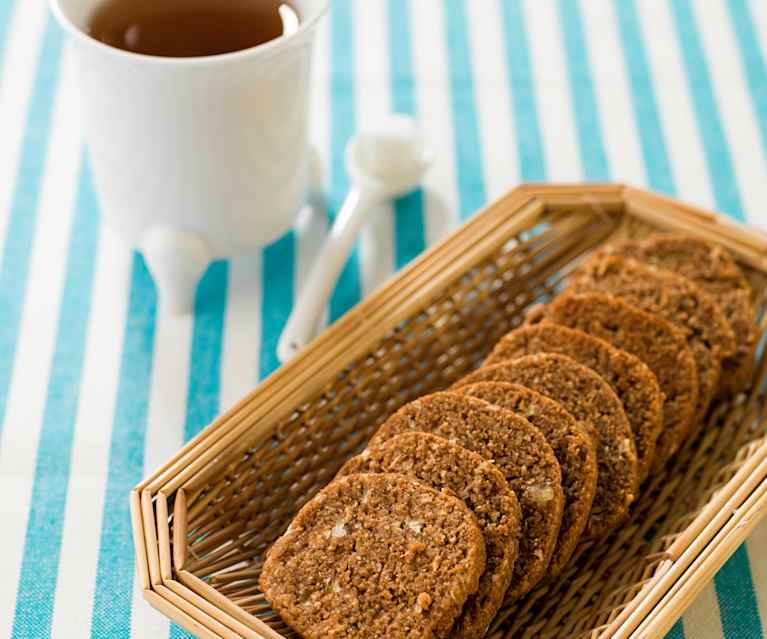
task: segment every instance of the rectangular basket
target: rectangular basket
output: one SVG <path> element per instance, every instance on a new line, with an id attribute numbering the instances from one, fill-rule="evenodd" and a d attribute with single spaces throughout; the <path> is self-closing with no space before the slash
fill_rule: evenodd
<path id="1" fill-rule="evenodd" d="M 615 237 L 640 237 L 652 232 L 683 230 L 720 243 L 733 252 L 753 287 L 763 342 L 767 296 L 767 235 L 675 201 L 621 185 L 527 186 L 517 188 L 429 251 L 321 335 L 293 361 L 279 369 L 226 414 L 216 420 L 131 493 L 130 500 L 139 578 L 148 602 L 200 638 L 269 638 L 296 637 L 266 602 L 257 584 L 263 551 L 281 534 L 299 508 L 332 478 L 342 463 L 361 449 L 379 424 L 401 405 L 423 394 L 445 388 L 481 362 L 498 338 L 521 322 L 525 309 L 548 298 L 582 254 Z M 766 368 L 762 344 L 752 391 L 716 405 L 664 473 L 649 479 L 633 509 L 630 521 L 606 540 L 581 545 L 559 581 L 536 589 L 521 601 L 500 611 L 487 637 L 662 637 L 700 589 L 744 539 L 767 508 L 767 431 Z"/>

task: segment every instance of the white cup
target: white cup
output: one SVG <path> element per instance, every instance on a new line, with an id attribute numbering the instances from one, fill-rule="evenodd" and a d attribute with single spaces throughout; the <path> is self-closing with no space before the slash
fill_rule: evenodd
<path id="1" fill-rule="evenodd" d="M 87 22 L 100 0 L 51 0 L 52 10 L 72 41 L 79 73 L 85 131 L 98 198 L 104 219 L 125 241 L 142 252 L 165 304 L 178 313 L 192 309 L 197 281 L 212 260 L 243 253 L 272 242 L 290 228 L 307 197 L 310 177 L 310 155 L 308 135 L 308 100 L 312 48 L 317 24 L 327 10 L 328 0 L 294 0 L 302 22 L 295 31 L 256 47 L 214 56 L 179 58 L 140 55 L 108 46 L 87 35 Z"/>

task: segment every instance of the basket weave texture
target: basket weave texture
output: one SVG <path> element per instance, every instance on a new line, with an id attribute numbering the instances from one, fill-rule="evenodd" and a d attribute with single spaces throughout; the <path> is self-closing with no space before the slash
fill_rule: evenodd
<path id="1" fill-rule="evenodd" d="M 415 262 L 217 420 L 131 493 L 131 507 L 139 574 L 147 601 L 199 637 L 296 637 L 264 599 L 258 585 L 262 553 L 283 532 L 298 509 L 332 478 L 341 465 L 362 448 L 375 429 L 401 405 L 427 393 L 445 388 L 479 364 L 502 335 L 520 324 L 527 308 L 548 299 L 583 254 L 614 238 L 646 236 L 649 232 L 686 231 L 721 243 L 733 252 L 754 289 L 762 342 L 767 323 L 767 236 L 666 198 L 619 185 L 528 186 L 517 188 Z M 629 522 L 606 539 L 582 544 L 558 580 L 539 587 L 518 603 L 502 608 L 487 637 L 657 637 L 675 621 L 709 576 L 726 560 L 767 508 L 767 413 L 765 356 L 760 355 L 752 391 L 716 405 L 663 473 L 654 474 L 644 485 Z"/>

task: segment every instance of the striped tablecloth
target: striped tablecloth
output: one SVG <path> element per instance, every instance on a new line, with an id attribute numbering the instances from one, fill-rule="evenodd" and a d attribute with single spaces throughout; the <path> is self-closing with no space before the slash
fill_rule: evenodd
<path id="1" fill-rule="evenodd" d="M 329 321 L 337 318 L 392 273 L 479 208 L 522 180 L 620 180 L 669 193 L 755 224 L 767 225 L 767 3 L 762 0 L 470 0 L 337 0 L 321 34 L 316 59 L 312 112 L 312 133 L 325 163 L 330 205 L 327 216 L 302 218 L 294 232 L 258 254 L 212 265 L 200 285 L 194 318 L 165 315 L 144 264 L 99 223 L 98 208 L 83 147 L 72 65 L 59 30 L 41 0 L 0 0 L 0 638 L 155 638 L 185 635 L 144 604 L 136 590 L 127 498 L 129 488 L 277 366 L 275 343 L 325 230 L 349 184 L 343 168 L 343 147 L 352 132 L 390 110 L 416 114 L 437 150 L 437 161 L 422 190 L 380 213 L 365 230 L 329 305 Z M 767 623 L 767 522 L 732 558 L 672 632 L 674 638 L 760 638 Z"/>

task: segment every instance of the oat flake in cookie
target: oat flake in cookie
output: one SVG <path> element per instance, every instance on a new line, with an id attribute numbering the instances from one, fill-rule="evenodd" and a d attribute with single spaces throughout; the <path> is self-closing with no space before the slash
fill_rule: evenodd
<path id="1" fill-rule="evenodd" d="M 561 573 L 575 549 L 588 520 L 597 484 L 597 474 L 596 437 L 590 428 L 579 422 L 558 403 L 524 386 L 500 382 L 481 382 L 456 388 L 455 392 L 472 396 L 521 415 L 541 431 L 553 449 L 561 468 L 565 504 L 558 539 L 547 572 L 547 578 L 552 579 Z"/>
<path id="2" fill-rule="evenodd" d="M 284 535 L 278 539 L 268 553 L 260 579 L 260 586 L 269 602 L 288 624 L 306 639 L 437 638 L 446 637 L 468 596 L 476 591 L 485 566 L 484 539 L 475 517 L 461 499 L 432 489 L 416 479 L 396 474 L 362 474 L 339 478 L 321 491 L 301 509 Z"/>
<path id="3" fill-rule="evenodd" d="M 655 374 L 638 358 L 580 330 L 546 322 L 540 324 L 521 327 L 503 336 L 483 365 L 488 366 L 529 354 L 544 353 L 559 353 L 570 357 L 599 374 L 611 387 L 621 401 L 633 433 L 637 450 L 638 468 L 640 482 L 646 478 L 653 460 L 657 440 L 662 428 L 662 395 Z"/>
<path id="4" fill-rule="evenodd" d="M 521 511 L 514 493 L 497 467 L 479 455 L 443 438 L 420 432 L 410 432 L 395 436 L 379 447 L 369 449 L 348 461 L 339 472 L 339 476 L 355 473 L 398 473 L 414 477 L 439 490 L 449 490 L 464 501 L 477 519 L 484 537 L 486 550 L 486 569 L 480 580 L 477 592 L 469 597 L 450 634 L 467 639 L 481 638 L 500 607 L 511 581 L 518 548 L 521 526 Z"/>
<path id="5" fill-rule="evenodd" d="M 447 439 L 492 461 L 502 473 L 517 497 L 522 511 L 522 534 L 512 584 L 504 601 L 509 602 L 524 595 L 544 576 L 555 546 L 561 521 L 564 501 L 560 468 L 552 449 L 542 434 L 524 418 L 475 398 L 447 392 L 441 392 L 426 396 L 403 406 L 383 424 L 370 441 L 368 448 L 375 448 L 398 434 L 414 431 L 430 433 Z"/>
<path id="6" fill-rule="evenodd" d="M 713 298 L 687 278 L 628 259 L 616 256 L 601 256 L 597 254 L 589 259 L 577 269 L 571 280 L 568 290 L 578 293 L 599 291 L 611 293 L 648 312 L 657 314 L 672 323 L 684 333 L 696 362 L 699 378 L 699 393 L 696 420 L 702 421 L 714 396 L 720 377 L 722 359 L 735 354 L 735 340 L 733 331 L 721 308 Z"/>
<path id="7" fill-rule="evenodd" d="M 750 386 L 754 367 L 757 336 L 755 313 L 750 286 L 731 254 L 723 247 L 695 236 L 683 234 L 658 235 L 643 241 L 625 241 L 604 248 L 607 252 L 639 260 L 687 277 L 717 300 L 733 328 L 736 341 L 736 353 L 722 362 L 721 387 L 726 394 L 745 390 Z"/>
<path id="8" fill-rule="evenodd" d="M 606 382 L 592 370 L 563 355 L 553 354 L 530 355 L 493 366 L 479 368 L 459 381 L 456 386 L 488 381 L 515 383 L 528 387 L 556 401 L 576 418 L 591 424 L 595 428 L 599 438 L 597 456 L 599 470 L 596 493 L 584 537 L 590 539 L 606 534 L 627 519 L 629 505 L 637 497 L 638 479 L 636 449 L 629 424 L 620 401 Z"/>
<path id="9" fill-rule="evenodd" d="M 655 374 L 664 397 L 663 410 L 663 429 L 657 442 L 654 468 L 662 466 L 677 450 L 692 426 L 698 395 L 698 374 L 694 358 L 681 331 L 659 316 L 645 312 L 612 295 L 597 292 L 584 294 L 569 294 L 561 295 L 549 304 L 539 309 L 538 313 L 544 318 L 559 324 L 579 329 L 606 341 L 642 359 Z"/>

